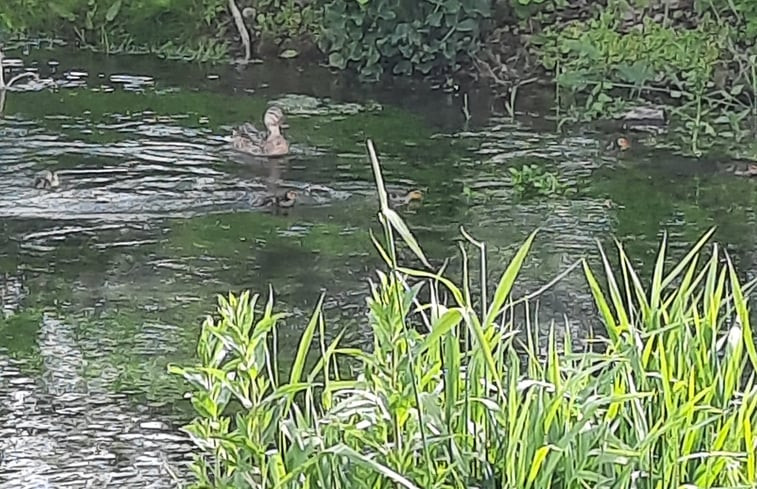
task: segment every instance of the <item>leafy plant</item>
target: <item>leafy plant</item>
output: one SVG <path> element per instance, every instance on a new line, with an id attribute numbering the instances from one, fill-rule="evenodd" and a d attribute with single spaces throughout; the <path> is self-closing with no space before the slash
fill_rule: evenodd
<path id="1" fill-rule="evenodd" d="M 223 45 L 228 21 L 227 1 L 222 0 L 60 0 L 53 2 L 42 0 L 4 0 L 0 23 L 0 28 L 5 27 L 15 34 L 35 36 L 45 33 L 77 41 L 80 46 L 112 53 L 124 51 L 139 52 L 154 50 L 169 43 L 186 51 L 203 49 L 205 45 Z"/>
<path id="2" fill-rule="evenodd" d="M 248 295 L 219 300 L 219 320 L 206 319 L 198 344 L 198 366 L 170 368 L 191 383 L 197 418 L 186 428 L 200 450 L 195 467 L 199 487 L 363 488 L 478 487 L 634 487 L 645 489 L 692 484 L 698 487 L 753 487 L 757 482 L 757 388 L 754 375 L 757 357 L 745 296 L 754 285 L 742 286 L 728 257 L 716 247 L 699 267 L 703 247 L 713 232 L 703 236 L 679 262 L 668 268 L 664 240 L 647 286 L 620 244 L 618 274 L 600 248 L 607 293 L 585 260 L 584 273 L 606 332 L 603 338 L 576 350 L 568 323 L 561 342 L 554 324 L 544 330 L 521 312 L 535 296 L 512 298 L 513 285 L 535 238 L 534 232 L 517 251 L 491 291 L 483 269 L 475 304 L 467 265 L 459 286 L 439 273 L 404 267 L 398 262 L 397 249 L 400 239 L 427 268 L 428 260 L 409 228 L 389 206 L 377 157 L 369 144 L 379 195 L 383 240 L 372 238 L 388 269 L 378 272 L 368 300 L 368 319 L 374 345 L 370 351 L 339 347 L 339 338 L 326 346 L 320 304 L 306 327 L 286 377 L 275 345 L 276 324 L 282 316 L 273 312 L 271 298 L 260 316 Z M 485 247 L 464 233 L 466 240 L 485 258 Z M 307 357 L 315 343 L 317 356 L 307 370 Z M 359 374 L 344 376 L 349 363 Z M 425 302 L 418 292 L 428 288 Z"/>
<path id="3" fill-rule="evenodd" d="M 584 121 L 617 117 L 631 104 L 665 104 L 694 154 L 716 141 L 725 137 L 737 142 L 744 137 L 743 125 L 733 123 L 736 113 L 755 111 L 755 95 L 751 89 L 750 63 L 733 45 L 734 31 L 726 24 L 712 22 L 705 15 L 695 29 L 682 29 L 667 27 L 645 18 L 642 29 L 621 30 L 618 11 L 608 7 L 597 19 L 586 22 L 576 22 L 563 29 L 549 28 L 534 42 L 544 68 L 555 71 L 559 104 L 565 110 L 562 120 Z M 729 72 L 729 64 L 740 66 L 733 77 Z M 745 116 L 739 116 L 738 121 L 744 121 Z"/>
<path id="4" fill-rule="evenodd" d="M 435 72 L 455 72 L 478 51 L 481 41 L 481 29 L 484 21 L 491 16 L 491 2 L 487 0 L 329 0 L 324 7 L 323 27 L 319 43 L 323 51 L 329 55 L 329 65 L 341 69 L 352 66 L 365 78 L 378 79 L 387 68 L 395 75 L 407 75 L 418 72 L 425 75 Z"/>
<path id="5" fill-rule="evenodd" d="M 303 2 L 296 0 L 260 0 L 254 3 L 255 9 L 254 29 L 260 34 L 265 34 L 281 39 L 296 38 L 302 35 L 314 33 L 320 20 L 320 10 L 314 2 Z"/>
<path id="6" fill-rule="evenodd" d="M 545 170 L 537 165 L 533 164 L 531 165 L 524 165 L 520 168 L 509 168 L 512 184 L 515 191 L 522 197 L 543 196 L 547 197 L 562 193 L 566 191 L 567 187 L 559 182 L 557 176 L 553 173 Z"/>

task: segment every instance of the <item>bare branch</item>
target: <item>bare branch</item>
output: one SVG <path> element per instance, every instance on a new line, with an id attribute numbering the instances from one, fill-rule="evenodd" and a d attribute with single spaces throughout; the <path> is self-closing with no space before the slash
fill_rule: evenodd
<path id="1" fill-rule="evenodd" d="M 249 63 L 251 56 L 251 39 L 243 19 L 242 14 L 239 9 L 234 0 L 229 0 L 229 8 L 234 19 L 238 31 L 245 49 L 245 54 L 244 63 Z"/>

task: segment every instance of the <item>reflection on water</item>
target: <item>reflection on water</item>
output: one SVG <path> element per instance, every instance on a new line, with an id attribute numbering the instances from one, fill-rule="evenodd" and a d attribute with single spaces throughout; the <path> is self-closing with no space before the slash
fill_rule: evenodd
<path id="1" fill-rule="evenodd" d="M 322 73 L 267 66 L 236 72 L 134 58 L 101 58 L 84 55 L 55 57 L 42 50 L 24 56 L 14 52 L 5 65 L 15 72 L 31 68 L 56 80 L 55 91 L 9 92 L 0 126 L 0 297 L 4 319 L 0 321 L 0 487 L 172 487 L 187 475 L 190 445 L 178 429 L 188 416 L 180 382 L 165 375 L 166 362 L 191 359 L 200 319 L 214 309 L 214 294 L 250 289 L 263 294 L 271 283 L 280 309 L 289 313 L 280 336 L 283 350 L 295 343 L 321 293 L 326 293 L 326 315 L 333 334 L 346 327 L 346 341 L 365 343 L 364 302 L 368 279 L 378 264 L 367 230 L 375 224 L 376 200 L 364 148 L 365 137 L 374 139 L 393 189 L 426 188 L 423 205 L 401 211 L 435 263 L 456 255 L 459 226 L 487 244 L 491 282 L 534 228 L 541 230 L 517 287 L 518 293 L 534 291 L 585 256 L 595 265 L 597 239 L 607 246 L 615 236 L 625 241 L 631 256 L 648 265 L 662 230 L 668 231 L 677 254 L 709 227 L 719 225 L 718 240 L 729 244 L 740 269 L 749 279 L 755 275 L 755 182 L 717 174 L 708 166 L 649 150 L 626 159 L 604 154 L 602 134 L 565 135 L 488 115 L 485 97 L 471 99 L 475 119 L 466 127 L 457 95 L 429 93 L 411 85 L 367 88 Z M 258 123 L 268 101 L 276 101 L 288 114 L 292 154 L 273 163 L 232 152 L 227 145 L 231 127 L 246 120 Z M 571 319 L 571 334 L 582 337 L 595 314 L 579 268 L 540 296 L 539 316 L 542 321 Z M 521 201 L 513 193 L 506 168 L 529 163 L 544 165 L 578 191 L 575 197 Z M 295 188 L 302 197 L 289 213 L 277 213 L 253 207 L 256 195 Z M 47 191 L 31 187 L 35 174 L 48 168 L 59 173 L 61 187 Z"/>

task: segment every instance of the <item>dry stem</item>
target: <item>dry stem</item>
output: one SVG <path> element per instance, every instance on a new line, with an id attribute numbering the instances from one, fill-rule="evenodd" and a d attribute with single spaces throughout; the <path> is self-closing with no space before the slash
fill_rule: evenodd
<path id="1" fill-rule="evenodd" d="M 229 8 L 231 12 L 245 49 L 245 54 L 244 63 L 249 63 L 251 56 L 251 39 L 248 31 L 246 27 L 241 13 L 234 0 L 229 0 Z"/>

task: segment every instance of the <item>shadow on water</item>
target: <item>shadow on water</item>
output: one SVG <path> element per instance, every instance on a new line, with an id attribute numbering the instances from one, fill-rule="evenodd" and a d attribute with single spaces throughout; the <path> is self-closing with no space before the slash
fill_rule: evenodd
<path id="1" fill-rule="evenodd" d="M 565 136 L 552 131 L 543 118 L 516 124 L 493 114 L 485 92 L 471 97 L 473 120 L 464 122 L 460 96 L 405 83 L 368 88 L 316 67 L 303 69 L 283 63 L 254 66 L 246 70 L 162 62 L 142 57 L 106 57 L 35 50 L 27 55 L 10 52 L 5 65 L 14 71 L 33 69 L 56 80 L 57 90 L 8 92 L 0 130 L 0 299 L 4 316 L 0 323 L 0 479 L 5 487 L 97 487 L 106 486 L 173 487 L 176 477 L 185 478 L 190 445 L 177 429 L 189 416 L 180 383 L 165 373 L 166 362 L 191 359 L 200 319 L 214 309 L 214 294 L 250 289 L 263 294 L 272 285 L 279 309 L 290 313 L 281 335 L 282 350 L 295 343 L 321 292 L 326 294 L 326 316 L 334 331 L 347 328 L 347 341 L 359 344 L 367 339 L 363 316 L 367 279 L 379 263 L 367 236 L 378 208 L 363 143 L 366 137 L 375 139 L 389 183 L 398 190 L 425 188 L 423 204 L 402 211 L 429 255 L 437 262 L 456 255 L 460 225 L 487 245 L 492 282 L 531 231 L 542 228 L 519 282 L 518 292 L 534 291 L 584 256 L 597 263 L 596 243 L 622 239 L 631 256 L 648 266 L 664 229 L 679 255 L 713 224 L 748 279 L 755 278 L 756 181 L 717 174 L 710 166 L 652 150 L 621 157 L 602 153 L 606 136 L 595 134 Z M 267 103 L 276 100 L 287 111 L 292 154 L 272 165 L 228 150 L 230 128 L 248 119 L 258 124 Z M 572 319 L 572 334 L 582 337 L 595 315 L 581 272 L 577 269 L 540 297 L 539 314 L 542 321 Z M 520 201 L 515 197 L 506 168 L 529 163 L 544 165 L 577 190 L 576 196 Z M 302 197 L 287 215 L 252 208 L 249 201 L 263 192 L 296 188 Z M 53 191 L 33 188 L 34 174 L 45 169 L 57 171 L 63 183 Z"/>

